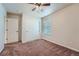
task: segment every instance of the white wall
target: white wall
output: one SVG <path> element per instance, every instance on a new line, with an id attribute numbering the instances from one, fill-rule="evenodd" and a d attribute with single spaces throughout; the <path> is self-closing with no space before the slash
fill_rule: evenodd
<path id="1" fill-rule="evenodd" d="M 0 5 L 0 52 L 3 50 L 4 46 L 5 34 L 4 34 L 5 32 L 4 27 L 5 29 L 4 23 L 5 17 L 4 19 L 5 15 L 5 11 L 1 3 Z"/>
<path id="2" fill-rule="evenodd" d="M 54 13 L 54 15 L 52 12 L 52 14 L 48 16 L 43 18 L 43 20 L 46 19 L 51 19 L 52 24 L 51 22 L 52 28 L 52 33 L 51 31 L 52 35 L 51 36 L 47 36 L 43 34 L 43 39 L 46 39 L 47 40 L 55 43 L 66 47 L 74 50 L 79 52 L 79 4 L 74 4 L 72 5 L 67 7 Z"/>
<path id="3" fill-rule="evenodd" d="M 26 42 L 38 39 L 40 38 L 40 31 L 39 33 L 40 26 L 39 28 L 40 24 L 39 26 L 40 20 L 40 18 L 33 17 L 26 14 L 23 14 L 22 21 L 22 41 L 23 43 Z"/>

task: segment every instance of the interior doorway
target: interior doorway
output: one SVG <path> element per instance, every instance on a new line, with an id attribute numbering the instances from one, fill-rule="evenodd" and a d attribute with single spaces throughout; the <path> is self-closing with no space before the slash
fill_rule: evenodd
<path id="1" fill-rule="evenodd" d="M 22 15 L 21 14 L 11 13 L 8 12 L 7 14 L 6 23 L 6 38 L 5 43 L 12 43 L 17 42 L 21 42 L 22 34 L 22 24 L 21 26 L 22 20 Z"/>

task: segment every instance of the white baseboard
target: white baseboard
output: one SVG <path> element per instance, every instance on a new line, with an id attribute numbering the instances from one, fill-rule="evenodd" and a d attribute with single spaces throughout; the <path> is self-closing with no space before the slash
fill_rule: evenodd
<path id="1" fill-rule="evenodd" d="M 45 38 L 42 38 L 48 41 L 56 44 L 67 48 L 73 50 L 77 52 L 79 52 L 79 50 L 65 45 L 62 45 L 62 44 L 49 40 Z"/>

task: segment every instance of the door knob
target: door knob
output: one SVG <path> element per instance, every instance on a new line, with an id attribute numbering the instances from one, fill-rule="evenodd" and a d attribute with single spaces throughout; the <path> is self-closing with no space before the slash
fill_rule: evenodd
<path id="1" fill-rule="evenodd" d="M 20 31 L 15 31 L 18 32 Z"/>
<path id="2" fill-rule="evenodd" d="M 8 40 L 8 38 L 5 39 Z"/>

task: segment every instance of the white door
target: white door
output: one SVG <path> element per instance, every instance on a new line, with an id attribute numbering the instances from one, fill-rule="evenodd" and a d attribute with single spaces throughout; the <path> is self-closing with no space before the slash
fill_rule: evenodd
<path id="1" fill-rule="evenodd" d="M 34 40 L 39 39 L 39 20 L 41 19 L 37 18 L 33 18 L 25 16 L 24 17 L 22 23 L 22 41 L 23 43 L 28 42 Z"/>
<path id="2" fill-rule="evenodd" d="M 11 43 L 19 41 L 18 40 L 18 17 L 16 16 L 12 16 L 14 17 L 8 17 L 7 20 L 7 35 L 6 40 L 7 38 L 7 43 Z"/>

